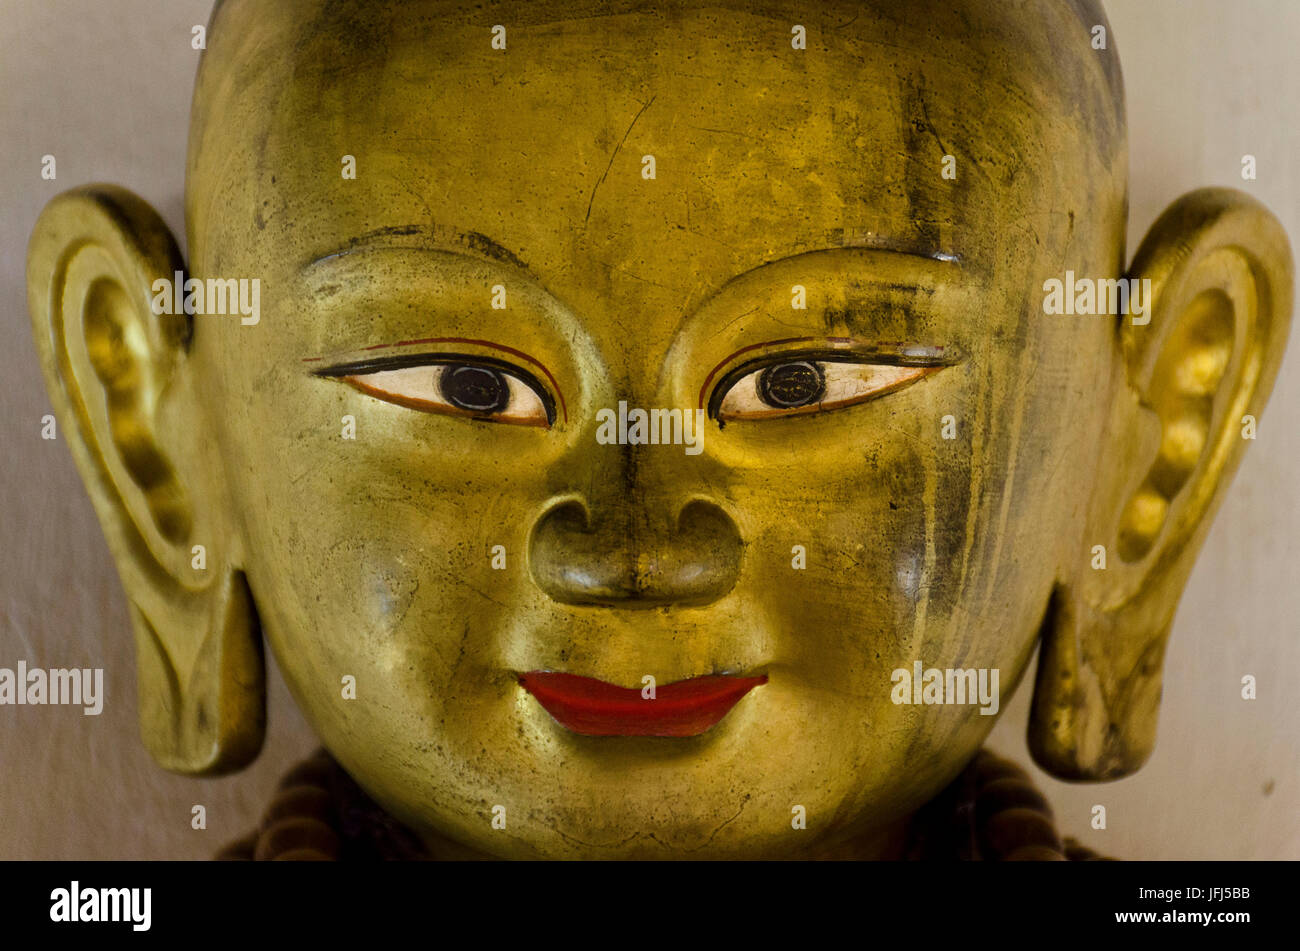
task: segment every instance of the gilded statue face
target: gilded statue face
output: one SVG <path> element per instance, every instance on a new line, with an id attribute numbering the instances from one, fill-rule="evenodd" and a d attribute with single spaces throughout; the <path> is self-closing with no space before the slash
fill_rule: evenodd
<path id="1" fill-rule="evenodd" d="M 495 855 L 573 857 L 752 857 L 823 852 L 849 840 L 878 841 L 961 770 L 997 719 L 976 704 L 897 704 L 893 672 L 924 667 L 998 670 L 1004 701 L 1024 673 L 1056 591 L 1084 589 L 1093 544 L 1111 544 L 1124 506 L 1097 503 L 1138 491 L 1155 450 L 1133 460 L 1111 448 L 1116 433 L 1145 448 L 1160 425 L 1134 422 L 1116 318 L 1044 316 L 1043 282 L 1066 272 L 1112 277 L 1123 272 L 1126 152 L 1115 52 L 1092 49 L 1084 3 L 1045 2 L 1032 18 L 973 2 L 670 6 L 670 12 L 575 17 L 561 4 L 509 4 L 469 22 L 429 3 L 224 3 L 196 91 L 187 202 L 191 276 L 260 280 L 259 322 L 196 316 L 184 370 L 193 400 L 182 415 L 213 453 L 215 488 L 193 504 L 228 530 L 221 558 L 245 574 L 262 628 L 296 699 L 330 751 L 378 802 L 421 833 Z M 599 691 L 550 695 L 557 672 L 689 700 L 683 680 L 733 689 L 688 715 L 613 716 Z M 696 443 L 610 441 L 619 409 L 679 410 Z"/>
<path id="2" fill-rule="evenodd" d="M 720 8 L 577 21 L 544 17 L 509 28 L 503 54 L 484 25 L 374 19 L 381 43 L 301 17 L 233 16 L 293 52 L 294 77 L 281 89 L 208 90 L 231 76 L 205 74 L 190 194 L 192 273 L 261 277 L 261 322 L 196 328 L 195 348 L 245 545 L 246 569 L 266 633 L 294 693 L 329 748 L 380 801 L 408 821 L 493 852 L 492 806 L 506 805 L 511 849 L 549 855 L 732 855 L 791 850 L 793 805 L 820 817 L 818 840 L 878 827 L 937 790 L 976 749 L 995 720 L 974 705 L 919 708 L 891 702 L 892 671 L 914 665 L 999 669 L 1006 690 L 1024 670 L 1060 563 L 1079 554 L 1078 482 L 1096 443 L 1105 322 L 1045 325 L 1039 285 L 1063 266 L 1109 273 L 1118 259 L 1122 185 L 1104 166 L 1121 149 L 1116 107 L 1076 135 L 1056 90 L 1039 71 L 985 59 L 1012 51 L 925 40 L 925 30 L 883 17 L 892 42 L 818 36 L 813 56 L 792 49 L 791 19 Z M 714 674 L 767 677 L 708 731 L 691 737 L 583 736 L 558 723 L 519 680 L 531 671 L 562 671 L 636 689 Z M 695 455 L 680 445 L 617 445 L 598 441 L 599 412 L 627 408 L 713 409 Z M 806 402 L 820 381 L 797 376 L 811 365 L 848 405 L 774 408 L 757 385 L 766 367 L 790 376 L 788 403 Z M 1023 108 L 971 113 L 972 100 L 1002 82 Z M 238 116 L 237 98 L 274 102 L 255 134 Z M 1107 96 L 1102 69 L 1091 69 L 1089 94 Z M 944 154 L 961 155 L 955 180 L 942 177 Z M 356 677 L 357 701 L 341 700 L 342 676 Z M 723 386 L 737 417 L 718 422 Z M 355 441 L 342 438 L 343 416 L 355 418 Z M 236 76 L 256 67 L 235 53 Z"/>

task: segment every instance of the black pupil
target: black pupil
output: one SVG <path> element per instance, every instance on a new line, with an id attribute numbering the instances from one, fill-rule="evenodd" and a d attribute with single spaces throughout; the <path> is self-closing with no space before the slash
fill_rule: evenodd
<path id="1" fill-rule="evenodd" d="M 825 390 L 825 378 L 819 366 L 808 362 L 793 362 L 774 365 L 763 371 L 758 380 L 758 392 L 761 399 L 768 405 L 779 408 L 786 408 L 806 406 L 817 402 L 823 397 Z"/>
<path id="2" fill-rule="evenodd" d="M 487 413 L 496 413 L 504 410 L 509 401 L 509 387 L 502 373 L 490 368 L 466 365 L 445 367 L 440 376 L 440 388 L 442 396 L 452 405 L 463 410 Z"/>

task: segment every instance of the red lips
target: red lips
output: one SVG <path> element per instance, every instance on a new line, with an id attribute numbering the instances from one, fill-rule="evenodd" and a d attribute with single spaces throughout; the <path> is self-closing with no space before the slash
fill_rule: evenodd
<path id="1" fill-rule="evenodd" d="M 596 679 L 567 673 L 536 671 L 520 675 L 519 682 L 561 726 L 581 735 L 684 737 L 699 735 L 717 724 L 747 692 L 768 681 L 767 676 L 747 677 L 724 675 L 707 675 L 656 687 L 654 700 L 643 698 L 641 688 L 625 688 Z"/>

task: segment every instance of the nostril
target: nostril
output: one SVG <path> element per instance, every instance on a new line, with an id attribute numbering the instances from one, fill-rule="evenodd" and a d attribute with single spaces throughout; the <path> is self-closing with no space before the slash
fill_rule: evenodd
<path id="1" fill-rule="evenodd" d="M 732 519 L 717 505 L 709 501 L 701 499 L 693 499 L 680 510 L 677 519 L 677 530 L 680 534 L 717 532 L 719 536 L 734 535 L 739 542 L 739 533 Z"/>
<path id="2" fill-rule="evenodd" d="M 591 523 L 590 514 L 584 504 L 579 500 L 571 499 L 551 509 L 543 518 L 542 522 L 551 521 L 553 526 L 551 530 L 563 532 L 589 533 L 591 529 Z"/>

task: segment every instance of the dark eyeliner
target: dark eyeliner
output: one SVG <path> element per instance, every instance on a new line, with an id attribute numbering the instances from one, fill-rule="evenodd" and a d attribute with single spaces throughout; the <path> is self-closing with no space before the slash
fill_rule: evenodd
<path id="1" fill-rule="evenodd" d="M 751 373 L 768 367 L 790 362 L 841 363 L 870 364 L 885 366 L 928 367 L 940 368 L 957 364 L 962 360 L 962 355 L 950 347 L 914 347 L 905 349 L 897 348 L 877 350 L 844 350 L 806 349 L 785 351 L 748 360 L 724 374 L 712 390 L 707 407 L 709 418 L 717 420 L 720 407 L 726 395 L 738 381 Z"/>
<path id="2" fill-rule="evenodd" d="M 312 371 L 312 375 L 327 378 L 337 378 L 370 374 L 384 371 L 426 366 L 462 365 L 489 367 L 511 376 L 530 388 L 542 403 L 547 416 L 548 426 L 554 425 L 556 416 L 555 402 L 548 389 L 532 374 L 506 361 L 477 355 L 441 352 L 436 354 L 402 354 L 368 359 L 341 364 Z"/>

